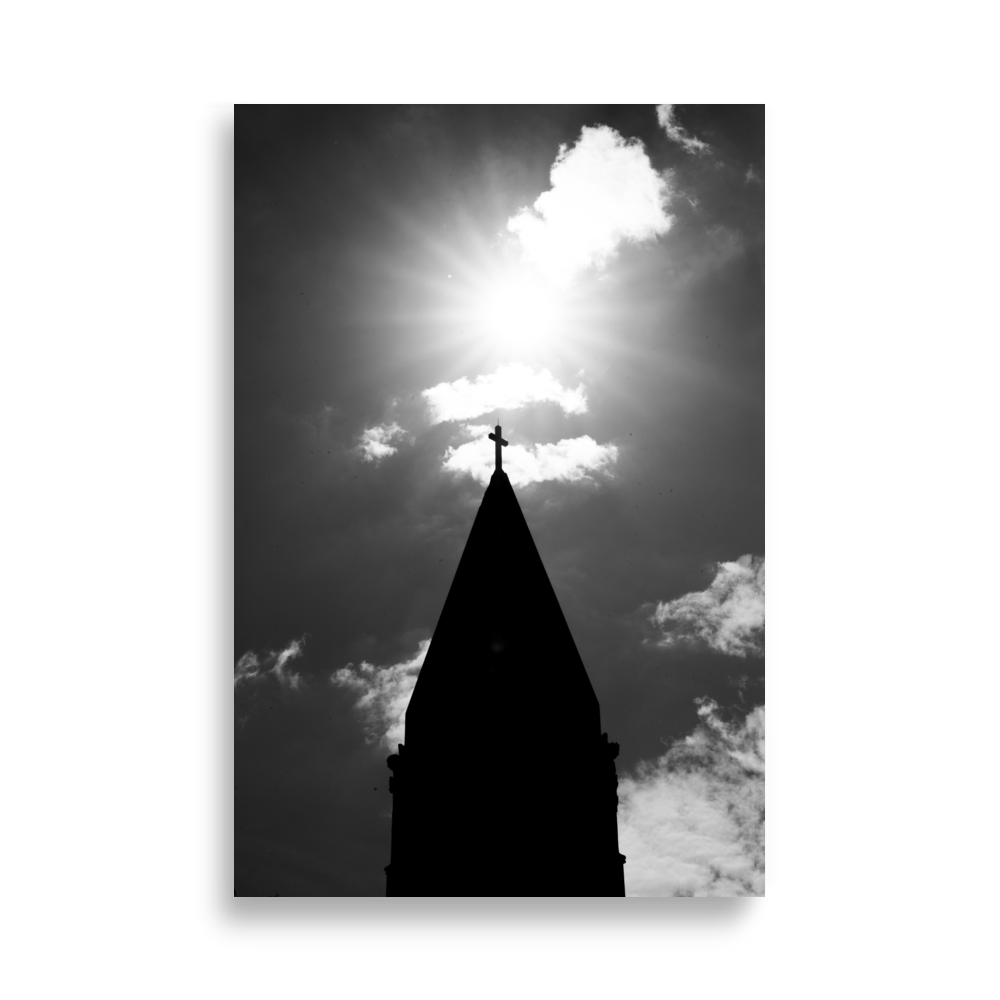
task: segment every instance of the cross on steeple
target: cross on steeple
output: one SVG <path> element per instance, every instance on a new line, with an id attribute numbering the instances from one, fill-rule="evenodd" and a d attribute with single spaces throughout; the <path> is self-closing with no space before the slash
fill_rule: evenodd
<path id="1" fill-rule="evenodd" d="M 495 442 L 495 465 L 496 471 L 502 471 L 502 457 L 501 450 L 502 446 L 507 446 L 508 442 L 502 438 L 501 431 L 501 425 L 497 424 L 495 428 L 495 433 L 489 433 L 489 438 Z"/>

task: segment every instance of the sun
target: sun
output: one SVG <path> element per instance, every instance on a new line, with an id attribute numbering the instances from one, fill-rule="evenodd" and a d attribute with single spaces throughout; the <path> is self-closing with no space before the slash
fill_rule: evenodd
<path id="1" fill-rule="evenodd" d="M 507 270 L 494 276 L 479 289 L 474 309 L 477 328 L 497 346 L 523 348 L 544 344 L 559 333 L 563 317 L 559 292 L 541 277 L 524 268 Z"/>

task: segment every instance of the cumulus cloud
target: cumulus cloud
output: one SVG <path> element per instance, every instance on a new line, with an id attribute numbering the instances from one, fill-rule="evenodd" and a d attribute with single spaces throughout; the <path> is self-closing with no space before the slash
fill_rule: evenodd
<path id="1" fill-rule="evenodd" d="M 743 657 L 764 655 L 765 598 L 765 561 L 763 557 L 746 554 L 733 562 L 719 562 L 715 578 L 706 590 L 687 594 L 674 600 L 658 603 L 650 619 L 662 632 L 657 644 L 663 647 L 701 645 L 726 654 Z"/>
<path id="2" fill-rule="evenodd" d="M 488 413 L 506 413 L 533 403 L 554 402 L 568 414 L 580 414 L 587 411 L 586 393 L 582 385 L 574 389 L 564 388 L 548 369 L 534 370 L 523 362 L 500 365 L 492 374 L 479 376 L 473 380 L 463 377 L 451 382 L 442 382 L 422 392 L 429 407 L 433 423 L 465 420 Z"/>
<path id="3" fill-rule="evenodd" d="M 625 776 L 619 785 L 619 848 L 627 857 L 625 868 L 626 894 L 632 896 L 760 896 L 764 894 L 764 706 L 756 707 L 742 722 L 726 723 L 720 716 L 718 706 L 709 699 L 698 699 L 701 722 L 693 734 L 675 744 L 657 760 L 641 763 L 634 774 Z"/>
<path id="4" fill-rule="evenodd" d="M 688 152 L 701 154 L 709 151 L 710 147 L 699 139 L 691 135 L 681 126 L 677 124 L 675 119 L 674 104 L 658 104 L 656 108 L 657 117 L 660 124 L 670 139 L 679 144 Z"/>
<path id="5" fill-rule="evenodd" d="M 380 743 L 391 749 L 404 740 L 405 712 L 430 643 L 429 639 L 420 642 L 416 654 L 410 659 L 390 666 L 380 667 L 364 661 L 357 667 L 351 664 L 334 672 L 329 679 L 333 685 L 355 692 L 358 696 L 355 709 L 363 719 L 367 738 L 370 743 Z"/>
<path id="6" fill-rule="evenodd" d="M 508 220 L 507 228 L 518 240 L 525 258 L 535 264 L 549 279 L 560 285 L 567 285 L 575 275 L 591 267 L 601 269 L 614 257 L 622 241 L 646 241 L 667 232 L 673 221 L 666 211 L 671 194 L 666 177 L 654 170 L 640 140 L 627 140 L 609 126 L 584 127 L 575 146 L 561 145 L 550 172 L 551 189 L 541 194 L 532 207 L 525 207 Z"/>
<path id="7" fill-rule="evenodd" d="M 291 641 L 285 649 L 259 654 L 252 651 L 243 654 L 236 663 L 234 674 L 234 686 L 257 684 L 269 677 L 275 679 L 283 688 L 298 689 L 302 676 L 287 669 L 289 663 L 301 656 L 305 642 L 304 638 Z"/>
<path id="8" fill-rule="evenodd" d="M 398 423 L 393 423 L 378 425 L 365 429 L 362 433 L 358 447 L 364 460 L 370 462 L 377 462 L 384 458 L 396 453 L 398 449 L 389 442 L 400 439 L 404 434 L 403 428 Z"/>
<path id="9" fill-rule="evenodd" d="M 494 426 L 490 424 L 463 424 L 460 429 L 460 435 L 468 438 L 477 440 L 486 439 L 490 433 L 494 433 Z M 506 448 L 504 454 L 506 455 Z"/>
<path id="10" fill-rule="evenodd" d="M 601 445 L 588 435 L 564 440 L 553 443 L 526 446 L 512 444 L 503 449 L 503 468 L 513 486 L 521 486 L 536 482 L 557 480 L 576 482 L 591 478 L 596 474 L 611 475 L 611 468 L 618 459 L 618 449 L 614 444 Z M 447 471 L 460 475 L 469 474 L 484 485 L 488 484 L 495 468 L 494 450 L 483 447 L 482 441 L 474 440 L 456 447 L 448 447 L 442 466 Z"/>

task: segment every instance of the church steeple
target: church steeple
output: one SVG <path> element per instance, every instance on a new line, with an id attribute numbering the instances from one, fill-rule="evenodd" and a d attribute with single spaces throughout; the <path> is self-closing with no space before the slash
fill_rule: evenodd
<path id="1" fill-rule="evenodd" d="M 496 465 L 450 589 L 406 713 L 405 745 L 391 758 L 393 802 L 392 862 L 388 868 L 388 895 L 624 895 L 621 855 L 617 851 L 615 745 L 601 734 L 597 699 L 502 463 L 501 448 L 507 445 L 498 423 L 494 435 Z"/>

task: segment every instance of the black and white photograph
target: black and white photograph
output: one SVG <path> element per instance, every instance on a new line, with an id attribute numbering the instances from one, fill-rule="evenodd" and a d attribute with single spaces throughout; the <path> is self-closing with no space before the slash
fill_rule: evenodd
<path id="1" fill-rule="evenodd" d="M 237 106 L 235 117 L 235 416 L 234 891 L 237 896 L 760 896 L 764 895 L 764 264 L 765 142 L 763 105 Z"/>

